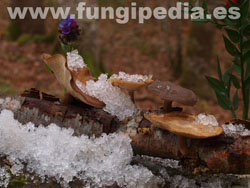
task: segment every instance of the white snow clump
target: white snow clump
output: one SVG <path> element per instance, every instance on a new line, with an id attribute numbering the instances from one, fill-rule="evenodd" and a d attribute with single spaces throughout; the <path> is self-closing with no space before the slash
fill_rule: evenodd
<path id="1" fill-rule="evenodd" d="M 113 79 L 121 79 L 125 81 L 136 82 L 145 82 L 147 80 L 152 79 L 152 75 L 141 75 L 137 74 L 131 75 L 124 72 L 119 72 L 118 74 L 114 74 L 110 77 L 111 81 Z"/>
<path id="2" fill-rule="evenodd" d="M 198 124 L 199 123 L 205 125 L 206 125 L 209 126 L 207 125 L 213 126 L 217 126 L 219 125 L 216 119 L 213 115 L 199 114 L 197 117 Z"/>
<path id="3" fill-rule="evenodd" d="M 55 124 L 50 124 L 47 128 L 41 125 L 37 128 L 31 123 L 23 125 L 13 118 L 13 112 L 4 109 L 0 114 L 0 156 L 7 156 L 7 158 L 14 166 L 13 173 L 20 173 L 23 163 L 27 163 L 26 170 L 29 172 L 33 172 L 42 179 L 54 177 L 60 183 L 65 186 L 75 177 L 86 182 L 95 187 L 111 186 L 116 183 L 118 186 L 132 188 L 142 188 L 156 177 L 149 170 L 143 167 L 130 164 L 133 154 L 130 142 L 131 141 L 128 135 L 121 133 L 116 133 L 108 135 L 104 134 L 98 138 L 90 138 L 84 135 L 80 137 L 73 136 L 73 130 L 59 127 Z M 0 170 L 0 179 L 7 176 L 1 168 Z M 1 183 L 5 185 L 5 180 Z"/>
<path id="4" fill-rule="evenodd" d="M 250 130 L 246 128 L 245 127 L 245 126 L 241 124 L 237 124 L 229 123 L 230 124 L 226 124 L 222 125 L 222 127 L 224 131 L 225 134 L 229 136 L 250 136 Z"/>
<path id="5" fill-rule="evenodd" d="M 76 71 L 80 68 L 82 68 L 86 66 L 87 66 L 84 62 L 83 58 L 78 54 L 78 50 L 73 50 L 72 52 L 68 52 L 67 55 L 67 62 L 68 68 L 72 71 Z"/>
<path id="6" fill-rule="evenodd" d="M 113 115 L 117 116 L 119 120 L 122 120 L 128 117 L 135 115 L 138 111 L 135 105 L 132 101 L 129 96 L 124 93 L 121 89 L 112 85 L 106 74 L 101 74 L 98 79 L 99 80 L 95 81 L 91 80 L 86 82 L 86 86 L 84 86 L 81 82 L 77 80 L 76 83 L 77 87 L 83 92 L 104 102 L 106 106 L 102 109 L 105 111 Z"/>

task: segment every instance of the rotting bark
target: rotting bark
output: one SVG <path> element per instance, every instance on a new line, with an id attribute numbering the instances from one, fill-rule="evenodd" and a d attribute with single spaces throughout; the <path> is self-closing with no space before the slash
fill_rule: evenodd
<path id="1" fill-rule="evenodd" d="M 182 156 L 178 150 L 177 143 L 177 136 L 173 134 L 155 127 L 147 120 L 142 117 L 143 113 L 137 116 L 121 122 L 114 116 L 112 116 L 100 109 L 90 107 L 79 102 L 68 105 L 60 104 L 58 99 L 54 97 L 40 93 L 34 90 L 31 92 L 27 92 L 21 97 L 16 95 L 11 97 L 22 102 L 21 109 L 14 110 L 15 118 L 22 123 L 27 123 L 31 121 L 36 125 L 43 124 L 45 127 L 51 123 L 56 123 L 59 127 L 72 128 L 75 130 L 75 135 L 85 134 L 90 136 L 93 135 L 99 136 L 104 132 L 108 134 L 120 130 L 128 133 L 132 140 L 132 146 L 135 154 L 174 159 L 179 160 L 183 166 L 190 171 L 198 173 L 204 169 L 210 173 L 225 173 L 250 174 L 250 137 L 241 137 L 235 138 L 224 135 L 213 138 L 201 140 L 190 139 L 188 140 L 189 148 L 189 152 L 187 156 Z M 140 132 L 139 129 L 149 130 L 146 132 Z M 5 97 L 0 95 L 0 99 Z"/>

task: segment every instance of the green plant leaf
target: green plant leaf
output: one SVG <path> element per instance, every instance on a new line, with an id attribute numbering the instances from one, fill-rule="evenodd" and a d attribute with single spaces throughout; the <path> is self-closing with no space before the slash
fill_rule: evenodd
<path id="1" fill-rule="evenodd" d="M 245 80 L 249 78 L 250 78 L 250 62 L 248 62 L 246 68 Z"/>
<path id="2" fill-rule="evenodd" d="M 249 1 L 243 1 L 240 7 L 241 16 L 241 20 L 248 19 L 249 13 Z"/>
<path id="3" fill-rule="evenodd" d="M 238 109 L 238 91 L 237 89 L 233 97 L 233 109 L 236 110 Z"/>
<path id="4" fill-rule="evenodd" d="M 243 35 L 247 37 L 250 37 L 250 24 L 246 26 L 243 30 Z"/>
<path id="5" fill-rule="evenodd" d="M 229 28 L 225 28 L 225 32 L 226 31 L 228 36 L 232 42 L 237 43 L 239 42 L 240 36 L 239 32 L 235 30 Z"/>
<path id="6" fill-rule="evenodd" d="M 230 100 L 228 96 L 223 92 L 215 92 L 216 94 L 218 104 L 223 108 L 223 109 L 228 110 L 232 109 L 232 105 Z"/>
<path id="7" fill-rule="evenodd" d="M 229 54 L 231 54 L 233 56 L 238 56 L 239 54 L 239 52 L 235 45 L 224 35 L 223 35 L 225 46 L 225 47 Z"/>
<path id="8" fill-rule="evenodd" d="M 232 66 L 228 68 L 225 72 L 223 76 L 224 84 L 225 82 L 226 86 L 229 86 L 231 76 L 230 76 L 232 73 Z"/>
<path id="9" fill-rule="evenodd" d="M 244 85 L 245 83 L 245 87 L 248 91 L 250 88 L 250 77 L 249 77 L 245 80 Z"/>
<path id="10" fill-rule="evenodd" d="M 223 82 L 222 74 L 220 64 L 220 60 L 218 56 L 217 57 L 217 71 L 220 81 Z"/>
<path id="11" fill-rule="evenodd" d="M 239 7 L 239 4 L 231 0 L 229 0 L 229 4 L 230 6 Z"/>
<path id="12" fill-rule="evenodd" d="M 243 45 L 243 49 L 250 49 L 250 40 L 248 40 L 244 42 Z"/>
<path id="13" fill-rule="evenodd" d="M 240 89 L 241 88 L 239 79 L 235 76 L 232 74 L 231 75 L 231 79 L 233 83 L 233 85 L 236 87 L 234 88 Z"/>
<path id="14" fill-rule="evenodd" d="M 237 56 L 234 60 L 233 68 L 236 73 L 240 75 L 241 75 L 241 71 L 240 60 Z"/>
<path id="15" fill-rule="evenodd" d="M 243 62 L 245 63 L 250 62 L 250 50 L 248 50 L 248 51 L 244 53 L 243 58 Z"/>
<path id="16" fill-rule="evenodd" d="M 208 9 L 206 0 L 203 0 L 202 3 L 202 7 L 205 11 L 204 12 L 206 15 L 208 13 Z"/>
<path id="17" fill-rule="evenodd" d="M 200 0 L 196 0 L 195 7 L 200 7 Z"/>
<path id="18" fill-rule="evenodd" d="M 49 72 L 53 72 L 51 68 L 46 64 L 45 65 L 45 69 Z"/>
<path id="19" fill-rule="evenodd" d="M 208 81 L 210 86 L 216 91 L 214 92 L 225 92 L 225 88 L 223 82 L 220 81 L 215 78 L 209 76 L 205 76 Z"/>
<path id="20" fill-rule="evenodd" d="M 64 52 L 66 53 L 70 51 L 70 49 L 69 45 L 66 44 L 62 42 L 60 42 L 60 44 Z"/>

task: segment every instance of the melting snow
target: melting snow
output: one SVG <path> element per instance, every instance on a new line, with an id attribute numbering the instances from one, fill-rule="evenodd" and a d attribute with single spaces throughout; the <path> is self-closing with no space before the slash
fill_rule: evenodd
<path id="1" fill-rule="evenodd" d="M 135 74 L 133 75 L 127 74 L 124 72 L 119 72 L 118 76 L 117 74 L 113 74 L 110 78 L 111 79 L 121 79 L 125 81 L 138 82 L 143 82 L 149 79 L 152 79 L 152 75 L 146 76 L 148 75 L 143 75 Z"/>
<path id="2" fill-rule="evenodd" d="M 7 110 L 3 110 L 0 114 L 0 156 L 7 156 L 7 159 L 14 165 L 11 169 L 12 173 L 19 174 L 23 167 L 22 163 L 26 163 L 28 171 L 40 176 L 41 179 L 45 179 L 45 177 L 55 177 L 57 181 L 66 186 L 75 177 L 79 179 L 90 183 L 95 187 L 111 186 L 116 183 L 122 187 L 136 188 L 143 187 L 155 178 L 149 170 L 143 167 L 130 164 L 133 154 L 130 142 L 130 138 L 126 135 L 122 133 L 118 133 L 109 135 L 104 134 L 99 138 L 89 138 L 84 135 L 77 137 L 73 136 L 73 130 L 58 127 L 56 124 L 52 124 L 47 127 L 40 126 L 37 128 L 31 123 L 24 125 L 15 120 L 11 111 Z M 5 185 L 8 180 L 8 176 L 2 167 L 0 170 L 0 180 L 2 180 L 0 184 Z"/>
<path id="3" fill-rule="evenodd" d="M 98 99 L 103 102 L 107 105 L 102 109 L 105 111 L 113 115 L 115 115 L 121 120 L 126 119 L 124 118 L 129 117 L 135 115 L 138 111 L 135 105 L 131 100 L 129 96 L 123 92 L 120 88 L 113 86 L 109 80 L 108 79 L 106 74 L 101 74 L 98 79 L 98 81 L 92 81 L 94 80 L 87 81 L 86 86 L 83 85 L 80 81 L 76 81 L 76 84 L 79 89 L 85 93 Z"/>
<path id="4" fill-rule="evenodd" d="M 217 126 L 218 126 L 218 123 L 216 119 L 213 115 L 199 114 L 197 117 L 198 124 L 199 123 L 204 125 Z"/>
<path id="5" fill-rule="evenodd" d="M 82 67 L 87 66 L 84 62 L 83 58 L 78 54 L 78 50 L 73 50 L 75 51 L 69 52 L 67 54 L 67 62 L 68 68 L 72 71 L 76 71 L 80 68 L 84 68 Z"/>
<path id="6" fill-rule="evenodd" d="M 235 124 L 235 125 L 231 123 L 227 124 L 222 125 L 223 129 L 225 134 L 229 136 L 250 136 L 250 130 L 245 128 L 245 126 L 241 124 Z"/>

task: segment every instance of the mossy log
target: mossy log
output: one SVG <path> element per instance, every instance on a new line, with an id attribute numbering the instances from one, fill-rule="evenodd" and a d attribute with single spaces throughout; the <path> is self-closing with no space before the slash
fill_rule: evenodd
<path id="1" fill-rule="evenodd" d="M 0 95 L 0 98 L 10 97 L 21 102 L 21 108 L 17 109 L 11 109 L 14 113 L 17 120 L 23 123 L 33 122 L 37 126 L 41 124 L 45 126 L 55 122 L 59 127 L 73 128 L 75 135 L 79 135 L 84 134 L 89 136 L 93 135 L 100 136 L 103 132 L 107 134 L 118 131 L 123 131 L 128 133 L 132 140 L 132 146 L 135 154 L 174 159 L 180 161 L 186 172 L 198 174 L 200 173 L 211 174 L 219 173 L 236 174 L 250 174 L 250 137 L 229 137 L 225 135 L 209 139 L 199 140 L 189 139 L 189 154 L 183 157 L 178 150 L 177 143 L 177 136 L 167 131 L 162 130 L 155 127 L 147 120 L 143 118 L 143 112 L 139 115 L 123 121 L 119 121 L 116 117 L 109 114 L 100 109 L 93 108 L 79 102 L 69 105 L 61 104 L 57 98 L 34 90 L 24 93 L 21 97 L 20 95 L 6 96 Z M 146 166 L 150 169 L 160 171 L 159 167 L 152 165 L 147 165 L 150 163 L 137 159 L 134 163 L 139 163 Z M 0 110 L 4 107 L 0 105 Z M 181 174 L 185 171 L 177 172 Z"/>

